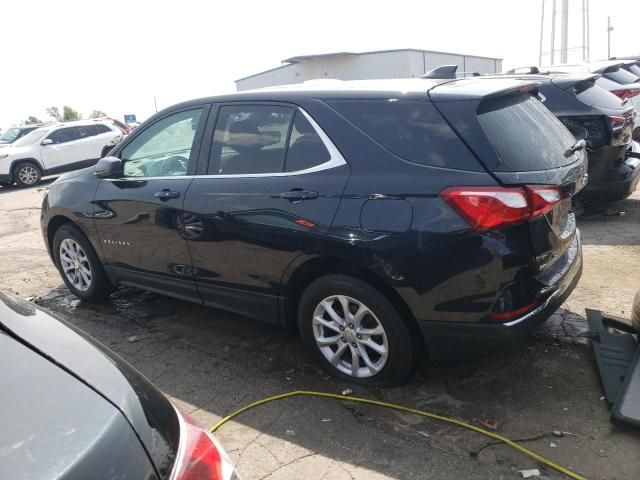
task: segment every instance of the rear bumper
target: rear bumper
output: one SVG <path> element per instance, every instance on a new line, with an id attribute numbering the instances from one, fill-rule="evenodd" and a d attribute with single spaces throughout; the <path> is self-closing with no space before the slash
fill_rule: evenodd
<path id="1" fill-rule="evenodd" d="M 419 322 L 419 326 L 423 335 L 428 351 L 429 358 L 433 360 L 454 361 L 472 357 L 507 346 L 525 337 L 534 329 L 545 321 L 557 310 L 573 291 L 580 279 L 583 265 L 581 243 L 578 238 L 578 251 L 571 265 L 565 273 L 558 279 L 556 283 L 545 288 L 543 301 L 536 309 L 518 318 L 505 323 L 438 322 L 424 321 Z"/>
<path id="2" fill-rule="evenodd" d="M 599 202 L 613 202 L 625 199 L 634 192 L 640 180 L 640 161 L 636 158 L 628 158 L 625 162 L 620 164 L 617 168 L 621 178 L 615 181 L 590 181 L 585 189 L 583 194 L 585 201 L 592 203 Z"/>

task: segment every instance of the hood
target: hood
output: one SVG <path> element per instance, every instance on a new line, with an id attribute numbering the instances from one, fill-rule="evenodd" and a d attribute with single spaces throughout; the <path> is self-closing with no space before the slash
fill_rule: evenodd
<path id="1" fill-rule="evenodd" d="M 95 171 L 95 165 L 87 168 L 71 171 L 63 174 L 58 177 L 54 183 L 60 183 L 81 176 L 89 174 L 91 172 Z"/>
<path id="2" fill-rule="evenodd" d="M 92 338 L 72 325 L 32 304 L 0 292 L 0 325 L 2 329 L 80 380 L 107 400 L 121 412 L 136 432 L 156 466 L 162 478 L 167 478 L 173 465 L 179 441 L 179 421 L 173 407 L 162 393 L 153 386 L 146 378 L 120 357 Z"/>
<path id="3" fill-rule="evenodd" d="M 2 154 L 5 155 L 14 156 L 32 152 L 31 146 L 26 146 L 22 147 L 18 146 L 14 146 L 13 144 L 5 144 L 0 146 L 2 149 Z"/>

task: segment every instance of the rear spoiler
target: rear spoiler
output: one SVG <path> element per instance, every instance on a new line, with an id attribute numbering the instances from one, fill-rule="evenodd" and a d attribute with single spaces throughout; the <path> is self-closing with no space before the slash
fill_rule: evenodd
<path id="1" fill-rule="evenodd" d="M 472 100 L 476 100 L 519 93 L 529 93 L 536 96 L 538 90 L 539 82 L 515 79 L 490 77 L 486 78 L 480 77 L 453 80 L 441 83 L 432 87 L 427 91 L 430 99 L 435 102 L 442 101 Z"/>
<path id="2" fill-rule="evenodd" d="M 534 66 L 531 66 L 527 67 L 519 67 L 508 70 L 502 73 L 505 74 L 515 75 L 520 74 L 539 74 L 541 73 L 538 67 Z"/>
<path id="3" fill-rule="evenodd" d="M 600 74 L 587 73 L 583 74 L 559 74 L 552 77 L 551 82 L 559 88 L 565 90 L 575 86 L 576 85 L 583 82 L 592 82 L 601 77 Z"/>
<path id="4" fill-rule="evenodd" d="M 458 65 L 441 65 L 427 72 L 419 78 L 426 79 L 450 79 L 454 80 L 458 78 L 457 75 L 458 73 L 463 74 L 468 74 L 474 77 L 481 76 L 480 72 L 457 72 Z"/>

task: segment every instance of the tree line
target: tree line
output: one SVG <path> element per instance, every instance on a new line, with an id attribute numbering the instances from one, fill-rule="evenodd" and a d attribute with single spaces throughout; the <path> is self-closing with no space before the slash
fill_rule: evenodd
<path id="1" fill-rule="evenodd" d="M 55 121 L 60 122 L 68 122 L 82 119 L 82 115 L 72 107 L 64 105 L 61 110 L 56 106 L 49 107 L 45 110 L 50 117 Z M 44 123 L 42 120 L 34 116 L 29 116 L 23 123 L 26 125 Z M 93 110 L 89 116 L 90 119 L 106 117 L 106 113 L 100 110 Z"/>

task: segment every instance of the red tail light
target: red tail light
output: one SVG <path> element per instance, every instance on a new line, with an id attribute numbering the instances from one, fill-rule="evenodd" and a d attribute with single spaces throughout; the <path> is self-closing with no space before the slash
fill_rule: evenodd
<path id="1" fill-rule="evenodd" d="M 196 421 L 176 409 L 180 422 L 180 440 L 178 453 L 170 480 L 236 480 L 240 479 L 232 463 L 224 450 L 214 437 L 210 433 L 199 426 Z"/>
<path id="2" fill-rule="evenodd" d="M 552 210 L 564 198 L 558 186 L 531 185 L 518 187 L 451 187 L 442 191 L 440 195 L 475 231 L 486 231 L 524 222 L 545 214 Z"/>
<path id="3" fill-rule="evenodd" d="M 625 117 L 611 116 L 609 116 L 609 121 L 612 129 L 615 130 L 622 128 L 625 124 L 627 120 Z"/>
<path id="4" fill-rule="evenodd" d="M 640 89 L 628 89 L 624 90 L 615 90 L 610 92 L 617 96 L 623 100 L 639 95 L 640 95 Z"/>

